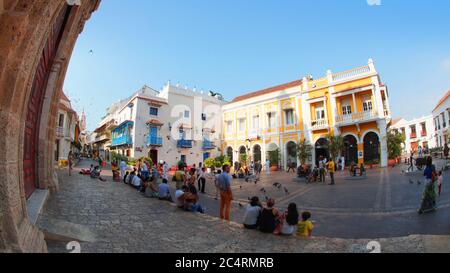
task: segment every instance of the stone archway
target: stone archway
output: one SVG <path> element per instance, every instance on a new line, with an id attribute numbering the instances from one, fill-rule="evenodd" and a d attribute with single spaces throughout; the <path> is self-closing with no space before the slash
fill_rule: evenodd
<path id="1" fill-rule="evenodd" d="M 364 136 L 363 140 L 364 144 L 364 161 L 367 165 L 369 161 L 373 163 L 376 162 L 380 163 L 381 154 L 380 149 L 380 140 L 379 135 L 373 132 L 369 132 Z"/>
<path id="2" fill-rule="evenodd" d="M 315 161 L 317 166 L 318 166 L 319 160 L 321 157 L 329 159 L 330 158 L 330 154 L 329 149 L 328 147 L 329 143 L 327 139 L 322 137 L 317 140 L 315 144 Z"/>
<path id="3" fill-rule="evenodd" d="M 233 163 L 234 162 L 233 159 L 233 149 L 232 147 L 228 147 L 226 151 L 226 154 L 230 161 L 231 162 Z"/>
<path id="4" fill-rule="evenodd" d="M 0 77 L 0 145 L 0 186 L 0 210 L 2 214 L 0 218 L 0 251 L 23 252 L 47 252 L 43 234 L 32 224 L 28 216 L 27 197 L 32 196 L 34 189 L 47 189 L 53 192 L 57 190 L 58 184 L 54 169 L 55 132 L 58 103 L 70 57 L 78 35 L 91 14 L 99 6 L 100 0 L 82 1 L 80 6 L 68 6 L 66 1 L 38 1 L 16 0 L 4 1 L 0 0 Z"/>
<path id="5" fill-rule="evenodd" d="M 343 140 L 344 142 L 344 147 L 342 153 L 344 155 L 345 163 L 346 166 L 350 166 L 353 163 L 357 164 L 358 162 L 358 141 L 356 137 L 352 135 L 346 135 Z"/>
<path id="6" fill-rule="evenodd" d="M 297 145 L 295 142 L 291 141 L 286 144 L 286 166 L 293 165 L 297 166 L 298 157 L 297 156 Z"/>
<path id="7" fill-rule="evenodd" d="M 261 146 L 259 144 L 255 144 L 257 145 L 254 145 L 253 150 L 253 160 L 256 164 L 256 162 L 261 162 L 262 158 L 262 153 Z"/>

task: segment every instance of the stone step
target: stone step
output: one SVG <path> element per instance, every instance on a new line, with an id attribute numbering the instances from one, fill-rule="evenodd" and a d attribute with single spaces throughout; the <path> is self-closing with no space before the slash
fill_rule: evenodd
<path id="1" fill-rule="evenodd" d="M 88 227 L 78 224 L 76 224 L 65 221 L 53 219 L 47 219 L 46 221 L 38 222 L 38 227 L 43 231 L 46 241 L 67 242 L 75 241 L 80 242 L 96 242 L 96 236 Z"/>

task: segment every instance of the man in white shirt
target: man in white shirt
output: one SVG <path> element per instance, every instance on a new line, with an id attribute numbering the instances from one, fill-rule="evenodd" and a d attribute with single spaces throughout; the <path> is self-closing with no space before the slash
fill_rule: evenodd
<path id="1" fill-rule="evenodd" d="M 187 186 L 183 185 L 182 187 L 175 192 L 175 196 L 178 208 L 184 208 L 184 201 L 185 191 L 186 193 L 188 189 Z"/>
<path id="2" fill-rule="evenodd" d="M 167 163 L 167 162 L 164 161 L 163 168 L 163 178 L 168 180 L 168 176 L 169 166 Z"/>
<path id="3" fill-rule="evenodd" d="M 270 175 L 270 163 L 269 159 L 267 159 L 265 165 L 266 171 L 266 175 Z"/>

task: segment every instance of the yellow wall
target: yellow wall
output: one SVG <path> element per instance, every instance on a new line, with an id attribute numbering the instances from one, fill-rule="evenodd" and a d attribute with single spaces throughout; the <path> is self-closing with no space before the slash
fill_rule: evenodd
<path id="1" fill-rule="evenodd" d="M 357 81 L 352 81 L 341 84 L 334 86 L 334 88 L 335 92 L 339 92 L 344 90 L 357 88 L 359 87 L 366 86 L 372 84 L 372 82 L 371 78 L 364 78 L 366 79 L 355 80 Z"/>

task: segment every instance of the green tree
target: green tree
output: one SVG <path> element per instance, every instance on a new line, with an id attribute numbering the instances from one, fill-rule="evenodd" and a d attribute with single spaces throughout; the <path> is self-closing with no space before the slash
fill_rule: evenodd
<path id="1" fill-rule="evenodd" d="M 247 166 L 248 162 L 248 155 L 246 154 L 240 154 L 239 159 L 239 163 L 240 161 L 241 166 Z"/>
<path id="2" fill-rule="evenodd" d="M 406 139 L 404 135 L 398 132 L 394 131 L 389 131 L 387 135 L 387 139 L 388 153 L 389 159 L 395 159 L 400 156 L 402 155 L 402 144 L 405 144 Z"/>
<path id="3" fill-rule="evenodd" d="M 305 139 L 297 143 L 297 154 L 298 158 L 302 165 L 306 163 L 306 159 L 307 161 L 312 155 L 313 146 Z"/>
<path id="4" fill-rule="evenodd" d="M 281 159 L 280 153 L 280 149 L 279 148 L 273 151 L 269 151 L 268 154 L 269 159 L 271 166 L 279 166 L 279 163 Z"/>
<path id="5" fill-rule="evenodd" d="M 207 169 L 208 168 L 216 167 L 216 159 L 212 158 L 209 158 L 204 161 L 204 165 Z"/>
<path id="6" fill-rule="evenodd" d="M 332 160 L 334 160 L 339 156 L 340 156 L 342 151 L 344 147 L 344 141 L 342 136 L 336 136 L 332 134 L 329 134 L 327 137 L 328 143 L 328 147 Z"/>

